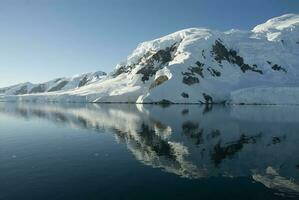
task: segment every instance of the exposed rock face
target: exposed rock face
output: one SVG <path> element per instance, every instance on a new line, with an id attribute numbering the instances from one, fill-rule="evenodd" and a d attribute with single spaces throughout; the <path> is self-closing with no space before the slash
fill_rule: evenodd
<path id="1" fill-rule="evenodd" d="M 168 47 L 165 49 L 160 50 L 155 53 L 145 60 L 142 64 L 144 67 L 137 72 L 136 74 L 141 74 L 143 75 L 141 79 L 144 82 L 148 80 L 151 76 L 155 75 L 156 72 L 161 69 L 169 62 L 173 59 L 173 56 L 177 48 L 175 44 L 170 47 Z"/>
<path id="2" fill-rule="evenodd" d="M 31 89 L 32 90 L 28 93 L 41 93 L 46 91 L 46 85 L 44 84 L 39 84 L 39 85 Z"/>
<path id="3" fill-rule="evenodd" d="M 203 71 L 204 64 L 198 61 L 194 64 L 196 64 L 196 66 L 192 67 L 193 66 L 189 67 L 187 72 L 182 72 L 183 78 L 183 83 L 188 85 L 192 85 L 200 82 L 198 77 L 196 76 L 198 75 L 202 78 L 204 78 Z"/>
<path id="4" fill-rule="evenodd" d="M 203 70 L 204 64 L 198 61 L 194 64 L 198 65 L 194 67 L 190 67 L 189 70 L 193 75 L 195 74 L 200 75 L 200 77 L 204 78 L 203 74 Z"/>
<path id="5" fill-rule="evenodd" d="M 65 91 L 74 89 L 78 88 L 82 88 L 82 87 L 92 83 L 96 83 L 102 79 L 106 76 L 106 73 L 99 71 L 98 72 L 82 74 L 83 75 L 77 75 L 72 77 L 60 78 L 54 79 L 47 82 L 36 84 L 28 82 L 19 84 L 4 88 L 0 88 L 0 94 L 4 94 L 2 96 L 22 95 L 27 94 L 34 94 L 35 97 L 39 96 L 36 94 L 41 94 L 49 92 Z"/>
<path id="6" fill-rule="evenodd" d="M 16 93 L 13 94 L 17 95 L 26 94 L 28 90 L 27 91 L 27 86 L 22 86 L 21 88 L 14 92 Z"/>
<path id="7" fill-rule="evenodd" d="M 157 103 L 159 104 L 161 104 L 164 105 L 162 104 L 167 105 L 175 103 L 165 99 L 163 99 L 159 102 Z"/>
<path id="8" fill-rule="evenodd" d="M 60 90 L 69 82 L 67 81 L 62 81 L 60 82 L 55 86 L 49 89 L 48 92 L 52 92 Z"/>
<path id="9" fill-rule="evenodd" d="M 184 76 L 183 77 L 183 83 L 188 85 L 192 85 L 198 83 L 199 83 L 199 79 L 196 77 L 192 76 L 192 74 L 188 72 L 183 73 Z"/>
<path id="10" fill-rule="evenodd" d="M 59 95 L 48 94 L 27 96 L 22 98 L 9 96 L 10 99 L 16 99 L 29 100 L 33 99 L 44 100 L 80 102 L 98 102 L 151 103 L 169 102 L 176 103 L 193 103 L 214 104 L 218 103 L 245 104 L 299 104 L 299 87 L 298 83 L 299 71 L 299 46 L 297 45 L 299 32 L 299 15 L 289 14 L 270 20 L 263 24 L 259 25 L 250 31 L 231 30 L 223 32 L 200 28 L 191 28 L 176 32 L 158 39 L 141 43 L 125 61 L 118 64 L 116 70 L 100 81 L 93 81 L 96 75 L 90 74 L 69 79 L 63 78 L 53 85 L 53 80 L 46 91 L 59 91 Z M 0 98 L 5 99 L 5 95 L 13 95 L 15 90 L 5 93 Z M 30 90 L 32 85 L 29 85 L 27 90 Z"/>
<path id="11" fill-rule="evenodd" d="M 207 69 L 213 77 L 217 77 L 221 76 L 221 72 L 217 70 L 210 67 L 207 68 Z"/>
<path id="12" fill-rule="evenodd" d="M 152 89 L 162 84 L 169 79 L 168 78 L 166 75 L 162 75 L 160 76 L 159 77 L 155 79 L 154 83 L 152 83 L 149 89 Z"/>
<path id="13" fill-rule="evenodd" d="M 188 94 L 184 92 L 180 95 L 184 98 L 189 98 L 189 94 Z"/>
<path id="14" fill-rule="evenodd" d="M 205 93 L 203 93 L 203 96 L 206 104 L 212 104 L 213 102 L 213 98 L 209 95 Z"/>
<path id="15" fill-rule="evenodd" d="M 141 79 L 144 82 L 150 79 L 148 78 L 152 76 L 160 69 L 158 68 L 156 68 L 152 66 L 148 66 L 148 67 L 143 68 L 138 71 L 137 74 L 141 74 L 143 75 Z"/>
<path id="16" fill-rule="evenodd" d="M 88 80 L 88 78 L 89 77 L 85 76 L 84 77 L 79 83 L 78 87 L 81 87 L 87 84 Z"/>
<path id="17" fill-rule="evenodd" d="M 279 65 L 275 64 L 272 66 L 272 69 L 278 71 L 282 71 L 286 73 L 287 73 L 287 70 Z"/>
<path id="18" fill-rule="evenodd" d="M 215 54 L 215 60 L 219 62 L 220 64 L 225 60 L 229 62 L 230 63 L 238 65 L 242 71 L 243 72 L 245 73 L 247 70 L 263 74 L 262 70 L 259 69 L 258 70 L 256 65 L 253 65 L 251 66 L 245 63 L 244 64 L 244 59 L 240 56 L 239 56 L 235 50 L 231 49 L 229 50 L 223 45 L 221 40 L 219 38 L 217 41 L 216 39 L 214 46 L 213 44 L 213 48 L 212 53 Z"/>
<path id="19" fill-rule="evenodd" d="M 112 77 L 116 77 L 124 73 L 130 73 L 133 69 L 139 65 L 139 66 L 143 66 L 141 69 L 136 72 L 136 74 L 141 74 L 143 75 L 141 79 L 144 82 L 149 80 L 149 78 L 153 76 L 157 71 L 161 69 L 174 58 L 174 55 L 177 49 L 177 43 L 175 43 L 169 47 L 164 48 L 166 49 L 161 49 L 155 52 L 147 51 L 141 58 L 140 57 L 136 63 L 129 65 L 122 65 L 117 68 L 112 74 Z"/>
<path id="20" fill-rule="evenodd" d="M 271 67 L 273 70 L 278 71 L 282 71 L 286 73 L 287 73 L 287 70 L 283 67 L 277 64 L 272 64 L 272 62 L 271 61 L 267 61 L 267 62 Z"/>
<path id="21" fill-rule="evenodd" d="M 116 69 L 116 71 L 111 75 L 114 77 L 116 77 L 121 74 L 130 72 L 132 69 L 132 67 L 130 66 L 120 66 L 120 67 Z"/>

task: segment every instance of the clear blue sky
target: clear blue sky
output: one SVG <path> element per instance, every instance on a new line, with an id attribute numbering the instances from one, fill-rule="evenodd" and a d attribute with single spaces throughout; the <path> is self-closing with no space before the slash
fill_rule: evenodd
<path id="1" fill-rule="evenodd" d="M 197 27 L 204 27 L 221 30 L 236 28 L 248 30 L 270 18 L 288 13 L 299 13 L 299 0 L 293 0 L 0 0 L 0 87 L 16 83 L 28 81 L 35 82 L 46 81 L 53 78 L 100 70 L 110 72 L 118 62 L 124 60 L 140 42 L 157 38 L 184 28 Z"/>

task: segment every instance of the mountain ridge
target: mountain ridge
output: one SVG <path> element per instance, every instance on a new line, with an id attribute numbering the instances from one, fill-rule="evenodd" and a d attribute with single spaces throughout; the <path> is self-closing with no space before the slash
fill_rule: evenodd
<path id="1" fill-rule="evenodd" d="M 89 73 L 85 73 L 80 75 L 76 75 L 71 77 L 66 77 L 56 78 L 46 82 L 40 83 L 36 83 L 26 82 L 6 87 L 0 88 L 0 94 L 9 95 L 18 95 L 31 94 L 48 92 L 52 92 L 56 91 L 73 89 L 81 87 L 85 85 L 87 85 L 97 81 L 103 78 L 107 75 L 106 73 L 101 71 L 96 71 L 98 72 Z"/>
<path id="2" fill-rule="evenodd" d="M 114 71 L 102 79 L 90 84 L 58 92 L 54 91 L 42 94 L 2 95 L 0 100 L 5 101 L 10 100 L 74 102 L 101 102 L 144 103 L 220 103 L 243 104 L 299 104 L 299 59 L 299 14 L 287 14 L 270 20 L 262 24 L 258 25 L 250 31 L 234 30 L 223 32 L 202 28 L 192 28 L 179 31 L 154 40 L 144 42 L 138 45 L 132 54 L 128 56 L 127 60 L 117 65 Z"/>

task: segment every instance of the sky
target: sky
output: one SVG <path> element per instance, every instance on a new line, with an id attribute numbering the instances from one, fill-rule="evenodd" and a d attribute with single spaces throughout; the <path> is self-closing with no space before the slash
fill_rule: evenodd
<path id="1" fill-rule="evenodd" d="M 152 40 L 179 30 L 192 27 L 204 27 L 224 31 L 233 28 L 245 30 L 250 30 L 256 25 L 262 23 L 271 18 L 288 13 L 299 13 L 299 0 L 293 0 L 159 0 L 0 0 L 0 87 L 28 81 L 35 83 L 47 81 L 54 78 L 71 76 L 87 72 L 100 71 L 111 72 L 117 63 L 126 59 L 129 54 L 143 41 Z"/>

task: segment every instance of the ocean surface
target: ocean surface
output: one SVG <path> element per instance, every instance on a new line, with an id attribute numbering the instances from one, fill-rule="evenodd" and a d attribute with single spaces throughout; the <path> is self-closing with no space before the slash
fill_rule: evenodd
<path id="1" fill-rule="evenodd" d="M 214 106 L 192 105 L 172 105 L 168 106 L 132 104 L 56 104 L 0 103 L 0 200 L 35 200 L 56 200 L 131 199 L 207 199 L 211 200 L 228 199 L 264 199 L 299 199 L 299 106 Z"/>

